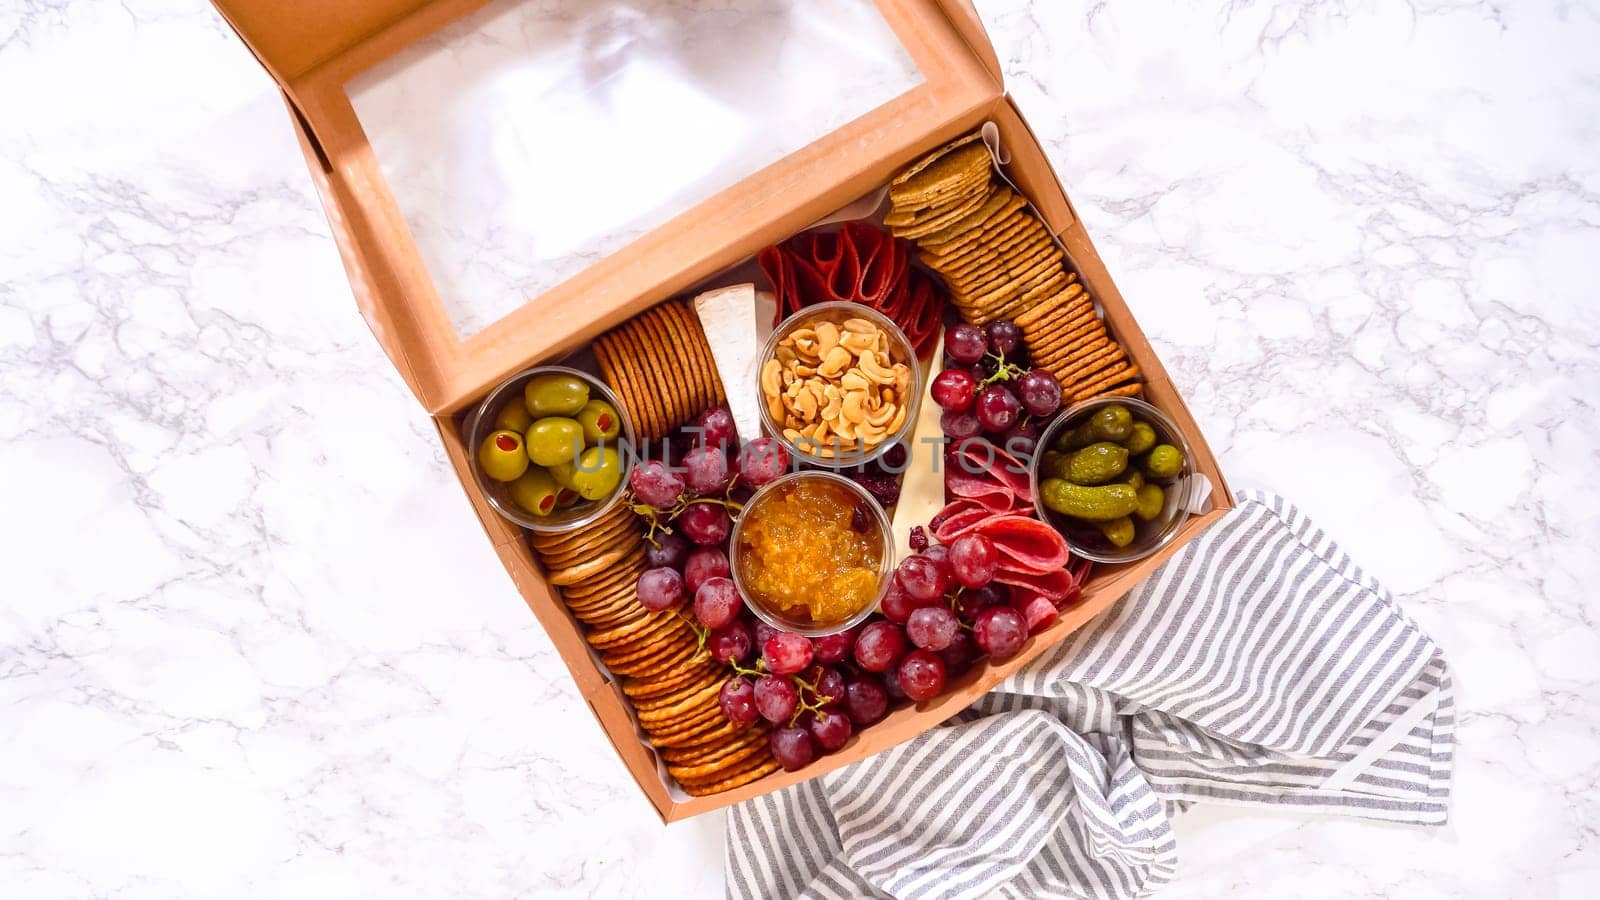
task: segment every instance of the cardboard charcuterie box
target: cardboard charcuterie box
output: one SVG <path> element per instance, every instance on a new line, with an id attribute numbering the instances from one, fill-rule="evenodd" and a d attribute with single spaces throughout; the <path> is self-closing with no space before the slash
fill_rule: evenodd
<path id="1" fill-rule="evenodd" d="M 765 793 L 855 762 L 935 727 L 1018 668 L 1102 612 L 1232 505 L 1226 484 L 1202 435 L 1118 292 L 1042 149 L 1006 90 L 998 61 L 969 0 L 877 0 L 873 5 L 763 1 L 696 12 L 643 0 L 579 0 L 557 5 L 467 0 L 213 0 L 280 87 L 364 317 L 401 376 L 433 419 L 446 454 L 513 582 L 556 647 L 622 761 L 664 821 L 678 820 Z M 692 796 L 679 788 L 642 732 L 636 710 L 547 573 L 528 531 L 500 513 L 474 468 L 473 415 L 494 388 L 532 366 L 581 359 L 589 371 L 595 339 L 648 310 L 738 280 L 766 285 L 756 255 L 849 208 L 883 223 L 875 197 L 916 160 L 982 128 L 997 155 L 996 185 L 1007 182 L 1047 232 L 1141 380 L 1137 390 L 1186 438 L 1193 475 L 1211 491 L 1158 551 L 1132 562 L 1097 566 L 1058 617 L 1005 662 L 981 662 L 923 703 L 902 703 L 840 748 L 793 772 L 780 769 L 722 791 Z M 722 372 L 727 396 L 756 396 L 756 383 L 734 383 Z M 795 79 L 794 55 L 811 55 L 808 79 Z"/>

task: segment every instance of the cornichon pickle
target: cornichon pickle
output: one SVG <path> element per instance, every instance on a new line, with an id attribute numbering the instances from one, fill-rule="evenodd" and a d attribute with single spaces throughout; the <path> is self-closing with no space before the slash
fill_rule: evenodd
<path id="1" fill-rule="evenodd" d="M 1162 444 L 1151 449 L 1141 462 L 1141 466 L 1147 478 L 1158 479 L 1170 478 L 1179 474 L 1184 464 L 1184 457 L 1181 451 L 1169 444 Z"/>
<path id="2" fill-rule="evenodd" d="M 1137 489 L 1142 488 L 1146 483 L 1142 472 L 1136 467 L 1130 466 L 1125 472 L 1121 481 Z"/>
<path id="3" fill-rule="evenodd" d="M 1165 492 L 1159 485 L 1151 484 L 1145 484 L 1137 488 L 1137 505 L 1132 514 L 1142 521 L 1151 521 L 1159 517 L 1165 506 Z"/>
<path id="4" fill-rule="evenodd" d="M 1122 443 L 1131 455 L 1141 454 L 1149 450 L 1156 444 L 1157 434 L 1151 425 L 1143 421 L 1135 421 L 1132 425 L 1129 435 Z"/>
<path id="5" fill-rule="evenodd" d="M 1127 515 L 1113 520 L 1093 523 L 1114 547 L 1123 548 L 1132 543 L 1135 537 L 1136 531 L 1133 521 Z"/>
<path id="6" fill-rule="evenodd" d="M 1067 463 L 1066 479 L 1078 485 L 1098 485 L 1111 481 L 1124 472 L 1127 466 L 1128 452 L 1126 448 L 1114 443 L 1102 441 L 1091 444 L 1073 453 Z"/>
<path id="7" fill-rule="evenodd" d="M 1072 454 L 1053 450 L 1046 450 L 1041 457 L 1041 472 L 1043 477 L 1050 478 L 1065 478 L 1067 474 L 1067 464 Z"/>
<path id="8" fill-rule="evenodd" d="M 1101 486 L 1085 486 L 1073 484 L 1063 479 L 1050 478 L 1041 483 L 1041 498 L 1047 508 L 1060 514 L 1090 521 L 1108 521 L 1130 515 L 1137 506 L 1137 491 L 1127 484 L 1113 484 Z"/>
<path id="9" fill-rule="evenodd" d="M 1056 450 L 1063 451 L 1075 450 L 1100 441 L 1120 441 L 1128 437 L 1132 429 L 1133 421 L 1131 412 L 1122 404 L 1112 404 L 1094 411 L 1086 421 L 1062 434 L 1057 440 L 1054 446 Z"/>

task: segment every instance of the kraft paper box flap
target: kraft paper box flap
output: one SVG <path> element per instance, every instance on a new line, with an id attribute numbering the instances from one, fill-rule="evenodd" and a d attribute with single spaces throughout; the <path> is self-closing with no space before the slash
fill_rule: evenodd
<path id="1" fill-rule="evenodd" d="M 322 3 L 215 0 L 220 10 L 284 87 L 326 170 L 327 188 L 362 262 L 362 314 L 430 413 L 454 413 L 517 368 L 573 350 L 606 328 L 773 242 L 887 177 L 894 163 L 939 133 L 951 133 L 1004 93 L 996 57 L 968 0 L 762 0 L 734 7 L 657 0 L 494 0 L 375 0 Z"/>

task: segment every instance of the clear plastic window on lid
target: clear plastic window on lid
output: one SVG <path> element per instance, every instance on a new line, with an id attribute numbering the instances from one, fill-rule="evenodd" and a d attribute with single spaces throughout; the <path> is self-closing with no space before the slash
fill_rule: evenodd
<path id="1" fill-rule="evenodd" d="M 642 235 L 756 172 L 923 83 L 921 73 L 871 0 L 498 0 L 348 82 L 348 95 L 452 323 L 464 339 Z"/>

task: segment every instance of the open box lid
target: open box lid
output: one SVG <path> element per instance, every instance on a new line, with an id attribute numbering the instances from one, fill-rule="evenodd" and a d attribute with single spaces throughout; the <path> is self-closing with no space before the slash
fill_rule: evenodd
<path id="1" fill-rule="evenodd" d="M 362 310 L 379 341 L 425 407 L 434 414 L 456 412 L 515 369 L 575 348 L 617 322 L 725 268 L 873 189 L 913 153 L 963 128 L 1004 92 L 998 63 L 969 0 L 719 0 L 431 0 L 213 0 L 282 87 L 291 105 Z"/>

